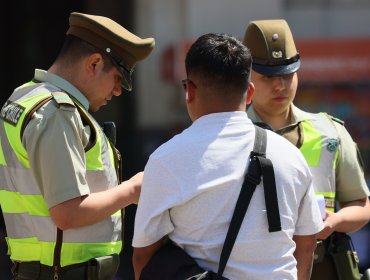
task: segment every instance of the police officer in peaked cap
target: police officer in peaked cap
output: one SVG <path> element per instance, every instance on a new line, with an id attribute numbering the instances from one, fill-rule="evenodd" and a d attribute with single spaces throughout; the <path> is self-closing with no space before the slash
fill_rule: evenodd
<path id="1" fill-rule="evenodd" d="M 69 26 L 64 44 L 57 58 L 48 70 L 36 69 L 32 80 L 15 89 L 1 109 L 0 120 L 1 147 L 0 152 L 0 180 L 1 206 L 5 219 L 9 257 L 14 263 L 13 271 L 15 279 L 113 279 L 119 266 L 119 254 L 122 248 L 122 230 L 123 208 L 138 201 L 141 187 L 142 171 L 122 183 L 119 177 L 120 154 L 104 133 L 90 112 L 94 112 L 122 93 L 122 88 L 129 91 L 133 88 L 131 78 L 135 65 L 150 54 L 155 45 L 153 37 L 142 39 L 107 17 L 73 12 L 69 18 Z"/>
<path id="2" fill-rule="evenodd" d="M 367 224 L 370 218 L 369 188 L 366 183 L 357 146 L 341 121 L 325 113 L 312 113 L 304 111 L 295 106 L 293 102 L 297 91 L 299 70 L 301 66 L 301 56 L 296 48 L 292 33 L 287 22 L 283 19 L 252 20 L 248 25 L 242 42 L 250 49 L 253 58 L 252 73 L 252 81 L 256 87 L 251 106 L 247 110 L 247 114 L 252 121 L 267 124 L 277 133 L 286 138 L 301 151 L 311 170 L 314 189 L 318 197 L 324 197 L 325 207 L 322 212 L 325 228 L 317 235 L 318 243 L 314 258 L 314 262 L 311 279 L 359 279 L 358 260 L 353 252 L 349 258 L 346 250 L 341 252 L 342 248 L 349 245 L 349 236 L 345 233 L 357 231 Z M 303 268 L 298 267 L 298 274 L 304 273 Z"/>

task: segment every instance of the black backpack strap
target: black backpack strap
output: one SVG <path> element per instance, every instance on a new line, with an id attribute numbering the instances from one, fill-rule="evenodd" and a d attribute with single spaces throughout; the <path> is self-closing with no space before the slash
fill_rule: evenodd
<path id="1" fill-rule="evenodd" d="M 254 192 L 257 186 L 261 181 L 261 175 L 263 176 L 264 184 L 265 199 L 270 232 L 281 230 L 279 209 L 278 207 L 274 172 L 272 162 L 266 158 L 267 135 L 265 130 L 255 125 L 256 136 L 255 134 L 254 148 L 250 155 L 250 162 L 234 211 L 226 237 L 222 250 L 219 263 L 218 271 L 215 279 L 219 280 L 223 279 L 222 275 L 226 266 L 229 257 L 245 215 Z M 272 204 L 268 206 L 269 202 Z"/>
<path id="2" fill-rule="evenodd" d="M 273 165 L 270 159 L 266 158 L 266 131 L 265 131 L 259 127 L 256 127 L 256 131 L 261 130 L 263 139 L 261 143 L 257 148 L 261 150 L 254 154 L 259 164 L 263 179 L 264 189 L 265 202 L 266 206 L 269 228 L 269 232 L 281 231 L 281 224 L 278 203 L 276 187 L 275 177 Z"/>

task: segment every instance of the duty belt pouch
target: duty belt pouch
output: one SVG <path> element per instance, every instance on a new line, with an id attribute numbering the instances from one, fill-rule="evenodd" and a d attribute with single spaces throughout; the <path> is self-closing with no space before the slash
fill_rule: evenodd
<path id="1" fill-rule="evenodd" d="M 356 279 L 360 280 L 361 276 L 358 265 L 359 261 L 357 254 L 355 250 L 350 236 L 344 233 L 334 232 L 330 238 L 329 248 L 329 252 L 333 259 L 335 264 L 339 280 L 351 280 Z"/>
<path id="2" fill-rule="evenodd" d="M 119 255 L 117 254 L 112 254 L 112 255 L 94 258 L 88 261 L 88 280 L 112 280 L 116 274 L 119 266 Z"/>

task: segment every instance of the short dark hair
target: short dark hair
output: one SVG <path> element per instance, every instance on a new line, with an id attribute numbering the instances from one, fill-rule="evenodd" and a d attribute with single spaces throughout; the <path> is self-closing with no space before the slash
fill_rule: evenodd
<path id="1" fill-rule="evenodd" d="M 107 71 L 111 69 L 114 65 L 111 58 L 105 52 L 85 41 L 73 35 L 68 34 L 66 37 L 62 47 L 58 55 L 57 60 L 64 60 L 65 63 L 74 64 L 72 63 L 82 58 L 88 56 L 94 53 L 100 53 L 103 58 L 105 63 L 104 66 L 104 70 Z"/>
<path id="2" fill-rule="evenodd" d="M 198 76 L 207 84 L 216 86 L 221 89 L 225 88 L 235 90 L 239 92 L 245 92 L 249 84 L 252 59 L 249 49 L 245 46 L 236 38 L 230 35 L 214 33 L 209 33 L 199 37 L 192 45 L 187 53 L 185 61 L 186 72 L 188 76 L 193 74 Z"/>

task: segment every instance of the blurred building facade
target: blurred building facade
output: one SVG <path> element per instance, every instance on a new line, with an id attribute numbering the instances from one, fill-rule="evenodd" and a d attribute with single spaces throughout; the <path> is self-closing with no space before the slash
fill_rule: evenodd
<path id="1" fill-rule="evenodd" d="M 137 97 L 138 114 L 138 127 L 143 130 L 161 129 L 171 127 L 177 128 L 189 122 L 184 104 L 180 81 L 185 77 L 183 60 L 187 49 L 193 40 L 202 34 L 210 32 L 223 32 L 242 38 L 248 22 L 255 19 L 284 18 L 288 21 L 297 42 L 297 46 L 302 58 L 302 66 L 300 72 L 300 85 L 296 103 L 301 103 L 311 111 L 320 111 L 328 108 L 330 113 L 346 120 L 350 117 L 349 109 L 344 109 L 342 105 L 332 107 L 334 103 L 351 102 L 354 95 L 363 101 L 361 96 L 370 92 L 370 56 L 369 52 L 370 42 L 370 2 L 363 0 L 358 1 L 342 0 L 280 0 L 276 1 L 262 0 L 253 0 L 249 1 L 237 0 L 230 1 L 224 0 L 182 0 L 178 1 L 162 0 L 141 0 L 136 2 L 134 27 L 141 33 L 152 34 L 156 39 L 156 47 L 146 66 L 141 68 L 137 80 L 140 93 Z M 369 152 L 368 144 L 364 138 L 369 130 L 368 128 L 360 128 L 361 132 L 353 132 L 355 140 L 360 141 L 365 153 Z M 362 118 L 369 117 L 360 105 L 352 105 L 353 113 Z M 311 92 L 324 92 L 320 97 L 322 102 L 310 97 Z"/>

